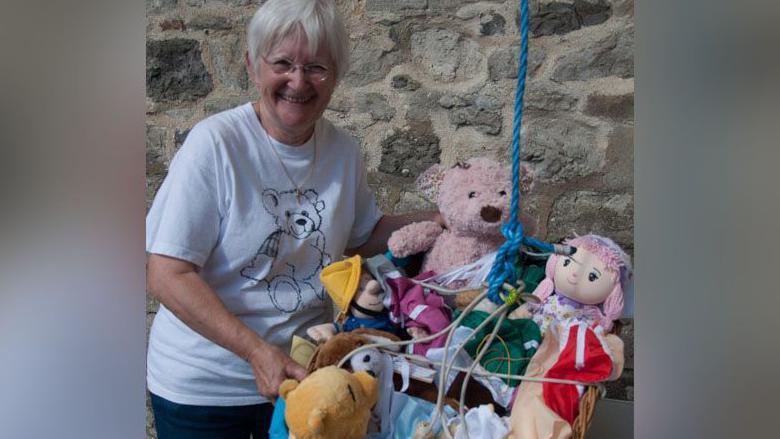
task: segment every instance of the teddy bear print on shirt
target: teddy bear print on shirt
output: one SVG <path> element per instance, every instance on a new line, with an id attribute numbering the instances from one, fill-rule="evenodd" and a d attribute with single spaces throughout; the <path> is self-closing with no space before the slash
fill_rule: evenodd
<path id="1" fill-rule="evenodd" d="M 325 203 L 319 199 L 316 191 L 308 189 L 298 198 L 295 190 L 281 191 L 266 188 L 262 195 L 263 206 L 274 218 L 277 229 L 265 238 L 249 265 L 242 268 L 241 275 L 267 291 L 274 307 L 280 311 L 289 313 L 297 311 L 302 305 L 304 296 L 313 296 L 324 301 L 324 291 L 316 277 L 322 267 L 331 263 L 331 256 L 325 252 L 325 236 L 320 230 L 322 219 L 321 213 L 325 208 Z"/>

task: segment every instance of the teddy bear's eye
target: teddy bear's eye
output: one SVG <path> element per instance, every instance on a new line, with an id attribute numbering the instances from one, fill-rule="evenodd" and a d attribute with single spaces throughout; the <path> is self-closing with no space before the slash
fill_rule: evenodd
<path id="1" fill-rule="evenodd" d="M 286 217 L 290 217 L 291 216 L 291 212 L 289 210 L 285 211 L 285 213 Z"/>
<path id="2" fill-rule="evenodd" d="M 468 197 L 471 198 L 477 197 L 476 196 L 476 192 L 472 191 L 468 193 Z"/>
<path id="3" fill-rule="evenodd" d="M 505 196 L 507 194 L 505 190 L 501 190 L 499 193 L 500 196 Z"/>
<path id="4" fill-rule="evenodd" d="M 304 211 L 301 212 L 302 215 L 306 217 L 309 217 L 309 213 L 308 212 L 304 210 Z"/>

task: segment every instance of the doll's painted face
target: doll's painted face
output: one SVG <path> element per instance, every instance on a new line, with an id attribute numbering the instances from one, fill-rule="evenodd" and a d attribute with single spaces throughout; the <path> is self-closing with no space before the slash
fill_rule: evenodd
<path id="1" fill-rule="evenodd" d="M 612 291 L 617 280 L 616 272 L 608 268 L 597 256 L 583 248 L 578 248 L 576 253 L 571 256 L 560 256 L 556 264 L 554 276 L 555 291 L 569 298 L 588 305 L 597 305 L 603 303 Z"/>
<path id="2" fill-rule="evenodd" d="M 354 300 L 359 306 L 374 311 L 380 311 L 384 310 L 383 301 L 385 294 L 379 282 L 372 277 L 370 273 L 362 271 L 357 293 Z"/>

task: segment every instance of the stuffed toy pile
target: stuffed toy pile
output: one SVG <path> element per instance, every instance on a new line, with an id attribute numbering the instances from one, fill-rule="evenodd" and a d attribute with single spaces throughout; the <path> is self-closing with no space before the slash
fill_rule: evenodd
<path id="1" fill-rule="evenodd" d="M 321 281 L 341 313 L 336 322 L 309 328 L 308 335 L 319 343 L 308 365 L 310 375 L 301 383 L 286 381 L 279 390 L 287 405 L 284 417 L 292 439 L 346 439 L 389 434 L 393 437 L 412 437 L 417 433 L 431 435 L 419 420 L 428 420 L 438 398 L 438 381 L 425 374 L 425 363 L 415 366 L 399 356 L 400 347 L 364 348 L 344 362 L 343 369 L 336 367 L 351 352 L 368 344 L 395 342 L 408 335 L 417 340 L 404 349 L 439 362 L 447 334 L 423 340 L 447 327 L 452 320 L 450 305 L 433 290 L 414 281 L 430 279 L 432 273 L 442 275 L 476 262 L 496 250 L 505 242 L 501 229 L 515 213 L 510 211 L 512 185 L 510 171 L 491 159 L 475 158 L 448 168 L 435 164 L 416 181 L 421 192 L 437 204 L 447 228 L 431 221 L 410 224 L 393 233 L 387 245 L 395 258 L 425 253 L 421 273 L 410 279 L 380 255 L 364 261 L 357 256 L 333 263 L 322 271 Z M 545 266 L 522 278 L 533 277 L 538 304 L 521 306 L 507 318 L 479 362 L 478 369 L 541 378 L 572 380 L 586 384 L 618 379 L 623 369 L 623 344 L 617 336 L 607 333 L 622 311 L 623 289 L 632 269 L 627 255 L 611 239 L 591 234 L 568 241 L 577 251 L 569 256 L 551 256 Z M 572 437 L 583 388 L 573 384 L 513 380 L 494 377 L 470 378 L 464 398 L 467 422 L 453 435 L 458 439 L 467 428 L 472 439 L 495 437 L 565 439 Z M 452 331 L 454 344 L 463 343 L 460 361 L 467 366 L 493 329 L 488 326 L 474 332 L 496 305 L 485 299 L 485 309 L 477 307 Z M 455 372 L 443 393 L 444 411 L 458 408 L 465 373 Z M 530 179 L 524 170 L 520 190 L 529 190 Z M 464 293 L 464 305 L 474 296 Z M 532 235 L 533 224 L 524 231 Z"/>

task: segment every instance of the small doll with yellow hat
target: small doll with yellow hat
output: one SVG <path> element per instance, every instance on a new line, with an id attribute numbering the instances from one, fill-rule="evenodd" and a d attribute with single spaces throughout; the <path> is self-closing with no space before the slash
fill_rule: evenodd
<path id="1" fill-rule="evenodd" d="M 358 328 L 371 328 L 397 334 L 398 330 L 391 320 L 386 305 L 387 293 L 382 274 L 388 269 L 396 270 L 383 255 L 378 255 L 365 261 L 358 255 L 328 265 L 320 272 L 320 280 L 326 291 L 340 311 L 335 322 L 318 325 L 309 328 L 306 333 L 314 340 L 318 342 L 326 341 L 338 332 L 348 332 Z"/>

